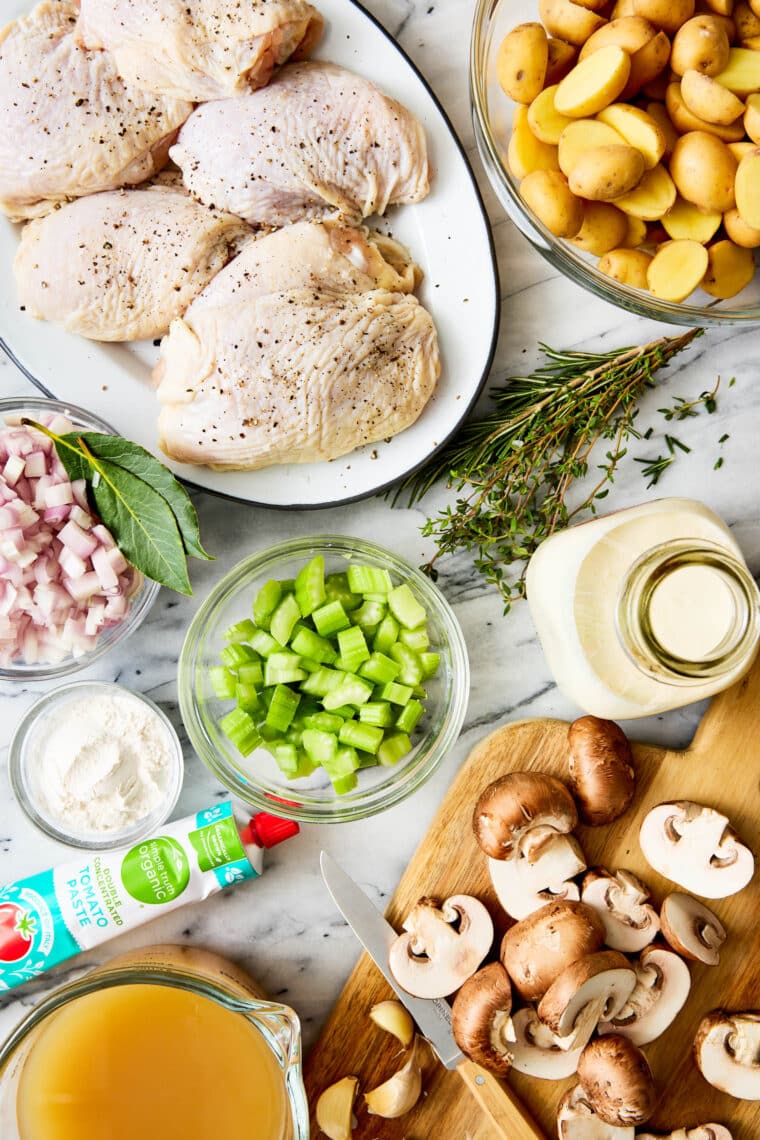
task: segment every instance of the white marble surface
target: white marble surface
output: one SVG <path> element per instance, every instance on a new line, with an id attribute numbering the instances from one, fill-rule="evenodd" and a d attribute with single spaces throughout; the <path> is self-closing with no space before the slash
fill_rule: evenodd
<path id="1" fill-rule="evenodd" d="M 498 597 L 479 580 L 468 557 L 442 562 L 440 584 L 464 628 L 472 663 L 472 692 L 463 736 L 433 779 L 404 805 L 368 821 L 331 827 L 305 827 L 300 838 L 272 852 L 264 880 L 221 894 L 205 905 L 191 906 L 104 947 L 85 960 L 98 962 L 129 946 L 163 941 L 187 941 L 224 952 L 248 966 L 268 991 L 293 1005 L 302 1016 L 306 1041 L 312 1041 L 357 956 L 359 946 L 334 909 L 318 875 L 318 852 L 323 846 L 349 867 L 379 905 L 392 891 L 469 748 L 489 729 L 509 719 L 542 715 L 571 717 L 578 712 L 554 687 L 524 605 L 504 620 Z M 493 220 L 503 283 L 503 321 L 493 380 L 532 364 L 538 339 L 560 346 L 612 346 L 642 342 L 659 330 L 653 325 L 602 303 L 558 276 L 505 219 L 487 187 L 474 150 L 469 111 L 467 64 L 471 4 L 462 0 L 369 0 L 369 7 L 398 38 L 437 91 L 473 159 Z M 312 513 L 279 513 L 198 495 L 197 503 L 206 545 L 219 556 L 216 562 L 192 565 L 195 598 L 183 601 L 164 591 L 147 623 L 126 644 L 79 676 L 119 681 L 158 700 L 179 727 L 174 673 L 183 635 L 196 606 L 227 569 L 246 554 L 288 537 L 331 531 L 383 540 L 412 561 L 420 561 L 431 548 L 418 532 L 422 521 L 447 495 L 442 490 L 414 510 L 392 510 L 383 499 Z M 730 330 L 709 333 L 688 356 L 680 358 L 666 387 L 667 397 L 696 395 L 721 375 L 725 380 L 717 413 L 678 424 L 678 436 L 692 448 L 663 479 L 657 492 L 701 497 L 729 521 L 754 571 L 760 570 L 757 481 L 757 423 L 760 407 L 755 365 L 760 333 Z M 3 765 L 0 769 L 0 881 L 16 879 L 66 859 L 72 853 L 34 831 L 13 799 Z M 692 708 L 630 726 L 634 735 L 662 742 L 687 743 L 700 710 Z M 0 743 L 3 761 L 16 720 L 41 692 L 41 687 L 7 683 L 0 688 Z M 220 789 L 188 747 L 186 777 L 178 814 L 187 814 L 213 801 Z M 626 462 L 607 503 L 612 510 L 647 498 L 638 463 Z M 31 985 L 0 1015 L 0 1037 L 46 987 L 68 975 L 65 970 Z M 644 402 L 640 426 L 654 425 L 657 435 L 631 454 L 655 454 L 662 449 L 663 418 L 656 413 L 667 398 L 655 391 Z M 0 390 L 4 396 L 32 391 L 13 366 L 2 359 Z M 726 459 L 719 472 L 712 469 L 719 453 Z"/>

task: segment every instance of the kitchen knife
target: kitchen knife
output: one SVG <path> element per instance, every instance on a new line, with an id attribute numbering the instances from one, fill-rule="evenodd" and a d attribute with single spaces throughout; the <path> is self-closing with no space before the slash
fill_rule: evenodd
<path id="1" fill-rule="evenodd" d="M 412 996 L 397 985 L 388 965 L 388 951 L 397 934 L 361 889 L 326 852 L 322 851 L 320 858 L 323 879 L 336 905 L 363 946 L 416 1023 L 419 1030 L 429 1042 L 446 1069 L 456 1070 L 502 1140 L 545 1140 L 544 1134 L 510 1088 L 480 1066 L 467 1059 L 456 1045 L 451 1028 L 451 1008 L 444 999 L 422 999 Z"/>

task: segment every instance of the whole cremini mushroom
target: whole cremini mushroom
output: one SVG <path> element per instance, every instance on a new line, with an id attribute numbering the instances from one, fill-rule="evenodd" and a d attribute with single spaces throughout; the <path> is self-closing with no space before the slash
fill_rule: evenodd
<path id="1" fill-rule="evenodd" d="M 507 859 L 515 853 L 516 844 L 528 831 L 541 828 L 542 838 L 548 840 L 552 832 L 568 833 L 577 825 L 578 817 L 576 805 L 570 793 L 563 783 L 551 775 L 529 771 L 510 772 L 490 784 L 481 794 L 476 804 L 473 817 L 473 830 L 478 843 L 485 854 L 494 859 Z"/>
<path id="2" fill-rule="evenodd" d="M 656 1102 L 656 1090 L 651 1070 L 643 1053 L 627 1039 L 617 1034 L 594 1039 L 584 1050 L 578 1064 L 579 1080 L 595 1113 L 606 1123 L 618 1126 L 638 1125 L 646 1122 L 652 1115 Z"/>
<path id="3" fill-rule="evenodd" d="M 578 902 L 562 901 L 549 904 L 534 912 L 507 931 L 501 943 L 501 960 L 519 994 L 527 1001 L 535 1001 L 541 998 L 555 980 L 570 964 L 599 950 L 603 943 L 604 931 L 603 924 L 593 909 Z"/>
<path id="4" fill-rule="evenodd" d="M 628 739 L 615 722 L 588 715 L 578 719 L 570 725 L 568 730 L 570 779 L 572 792 L 578 805 L 580 818 L 586 825 L 597 826 L 609 824 L 625 812 L 632 802 L 635 789 L 635 777 L 632 752 Z"/>
<path id="5" fill-rule="evenodd" d="M 741 842 L 729 824 L 727 817 L 714 809 L 691 801 L 661 803 L 649 811 L 642 823 L 639 836 L 642 853 L 654 870 L 696 895 L 708 898 L 725 898 L 741 890 L 754 875 L 754 858 L 751 851 Z"/>
<path id="6" fill-rule="evenodd" d="M 738 1099 L 753 1101 L 760 1101 L 760 1011 L 729 1013 L 723 1010 L 714 1010 L 703 1018 L 697 1030 L 694 1045 L 694 1051 L 697 1064 L 704 1078 L 714 1087 Z"/>
<path id="7" fill-rule="evenodd" d="M 451 1020 L 453 1035 L 458 1046 L 467 1057 L 499 1076 L 505 1076 L 511 1067 L 511 1059 L 507 1034 L 510 1021 L 512 994 L 509 978 L 501 963 L 495 962 L 483 967 L 465 982 L 454 999 Z"/>
<path id="8" fill-rule="evenodd" d="M 712 966 L 718 966 L 720 958 L 720 949 L 727 937 L 726 929 L 712 910 L 699 900 L 680 892 L 673 892 L 664 899 L 661 909 L 661 926 L 663 935 L 671 947 L 684 957 Z"/>
<path id="9" fill-rule="evenodd" d="M 432 998 L 444 997 L 456 990 L 475 972 L 491 948 L 494 934 L 492 921 L 488 912 L 479 900 L 467 895 L 455 895 L 443 902 L 430 898 L 421 898 L 403 922 L 405 933 L 398 936 L 391 945 L 389 952 L 389 966 L 394 978 L 400 987 L 417 997 Z"/>

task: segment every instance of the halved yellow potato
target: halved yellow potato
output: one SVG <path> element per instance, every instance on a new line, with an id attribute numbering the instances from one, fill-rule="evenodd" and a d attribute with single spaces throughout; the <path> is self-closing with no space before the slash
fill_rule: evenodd
<path id="1" fill-rule="evenodd" d="M 558 153 L 559 167 L 568 177 L 580 157 L 587 151 L 595 147 L 614 145 L 625 145 L 625 140 L 614 129 L 595 119 L 575 120 L 563 131 L 559 141 Z"/>
<path id="2" fill-rule="evenodd" d="M 627 143 L 642 153 L 647 168 L 652 169 L 663 158 L 666 148 L 666 138 L 658 123 L 643 110 L 625 103 L 616 103 L 608 106 L 598 113 L 598 119 L 617 130 Z"/>
<path id="3" fill-rule="evenodd" d="M 737 175 L 737 162 L 724 142 L 702 131 L 694 131 L 684 135 L 678 140 L 669 164 L 670 173 L 681 196 L 705 211 L 724 213 L 736 204 L 734 186 Z"/>
<path id="4" fill-rule="evenodd" d="M 754 276 L 755 268 L 754 256 L 750 248 L 744 248 L 727 239 L 716 243 L 708 248 L 708 268 L 702 282 L 702 288 L 709 294 L 720 299 L 727 299 L 735 296 L 750 283 Z"/>
<path id="5" fill-rule="evenodd" d="M 743 41 L 760 35 L 760 17 L 753 12 L 746 0 L 742 0 L 736 6 L 732 14 L 732 17 L 736 26 L 738 38 Z"/>
<path id="6" fill-rule="evenodd" d="M 742 219 L 746 224 L 754 229 L 760 229 L 760 148 L 756 148 L 753 152 L 744 157 L 739 164 L 736 174 L 735 186 L 736 206 Z"/>
<path id="7" fill-rule="evenodd" d="M 564 129 L 576 120 L 561 114 L 557 111 L 554 102 L 554 97 L 557 90 L 557 85 L 545 88 L 533 101 L 528 109 L 528 122 L 532 131 L 537 138 L 546 143 L 557 145 Z"/>
<path id="8" fill-rule="evenodd" d="M 655 26 L 670 34 L 675 34 L 680 27 L 694 15 L 695 0 L 634 0 L 634 10 L 636 14 L 648 20 Z"/>
<path id="9" fill-rule="evenodd" d="M 747 98 L 743 121 L 745 130 L 750 139 L 755 143 L 760 144 L 760 94 L 750 94 Z"/>
<path id="10" fill-rule="evenodd" d="M 642 250 L 636 249 L 620 248 L 607 252 L 598 263 L 599 270 L 606 275 L 624 284 L 643 290 L 648 290 L 647 272 L 652 259 L 652 255 Z"/>
<path id="11" fill-rule="evenodd" d="M 520 194 L 528 206 L 551 232 L 557 237 L 572 238 L 580 231 L 583 221 L 583 202 L 571 192 L 565 175 L 555 171 L 537 170 L 525 177 L 520 183 Z"/>
<path id="12" fill-rule="evenodd" d="M 647 270 L 648 287 L 653 295 L 661 299 L 673 302 L 680 302 L 686 299 L 700 284 L 708 268 L 709 259 L 707 251 L 703 245 L 694 240 L 674 240 L 660 245 Z"/>
<path id="13" fill-rule="evenodd" d="M 760 228 L 754 228 L 744 221 L 735 206 L 732 210 L 726 212 L 723 217 L 723 224 L 728 237 L 736 244 L 748 249 L 754 249 L 760 247 Z"/>
<path id="14" fill-rule="evenodd" d="M 614 204 L 624 212 L 646 221 L 657 221 L 671 209 L 676 199 L 676 188 L 667 170 L 661 164 L 645 173 L 639 185 L 633 190 L 617 199 Z"/>
<path id="15" fill-rule="evenodd" d="M 548 42 L 545 29 L 539 22 L 519 24 L 506 35 L 499 48 L 496 67 L 498 81 L 503 91 L 516 102 L 529 105 L 543 89 L 548 61 Z"/>
<path id="16" fill-rule="evenodd" d="M 748 154 L 754 150 L 757 144 L 747 140 L 740 142 L 730 142 L 726 144 L 738 163 Z"/>
<path id="17" fill-rule="evenodd" d="M 634 148 L 624 144 L 592 148 L 585 152 L 575 164 L 569 177 L 569 184 L 572 191 L 580 197 L 593 201 L 611 201 L 632 190 L 640 183 L 645 171 L 644 157 Z"/>
<path id="18" fill-rule="evenodd" d="M 620 244 L 622 247 L 635 248 L 645 243 L 647 235 L 647 225 L 645 221 L 632 215 L 625 215 L 627 222 L 627 230 L 625 238 Z"/>
<path id="19" fill-rule="evenodd" d="M 611 21 L 635 15 L 634 4 L 634 0 L 615 0 L 610 16 Z"/>
<path id="20" fill-rule="evenodd" d="M 579 248 L 596 256 L 600 256 L 611 250 L 626 245 L 628 233 L 628 219 L 624 213 L 609 203 L 600 201 L 589 201 L 584 204 L 583 225 L 572 241 Z"/>
<path id="21" fill-rule="evenodd" d="M 539 0 L 539 14 L 546 31 L 551 35 L 579 47 L 600 27 L 607 22 L 603 17 L 569 0 Z"/>
<path id="22" fill-rule="evenodd" d="M 621 97 L 623 101 L 627 101 L 634 97 L 644 86 L 654 81 L 665 69 L 669 58 L 671 47 L 669 37 L 660 29 L 651 39 L 631 56 L 631 70 L 628 83 L 624 89 Z"/>
<path id="23" fill-rule="evenodd" d="M 631 56 L 652 39 L 656 33 L 656 29 L 645 18 L 634 16 L 627 16 L 617 19 L 613 19 L 593 33 L 581 48 L 578 58 L 580 63 L 592 54 L 607 46 L 619 46 Z"/>
<path id="24" fill-rule="evenodd" d="M 669 212 L 661 218 L 661 223 L 670 238 L 695 240 L 703 244 L 707 243 L 713 236 L 721 225 L 723 215 L 719 212 L 713 213 L 705 213 L 692 203 L 679 197 Z"/>
<path id="25" fill-rule="evenodd" d="M 728 65 L 715 76 L 716 81 L 739 96 L 744 96 L 760 91 L 760 53 L 746 48 L 730 48 Z"/>
<path id="26" fill-rule="evenodd" d="M 670 68 L 679 76 L 692 69 L 708 76 L 714 76 L 726 67 L 729 59 L 730 43 L 728 35 L 720 20 L 712 15 L 698 14 L 680 27 L 673 40 L 670 58 Z"/>
<path id="27" fill-rule="evenodd" d="M 664 158 L 669 158 L 679 137 L 679 133 L 674 126 L 664 103 L 660 102 L 649 102 L 646 106 L 646 112 L 657 124 L 662 132 L 665 140 Z"/>
<path id="28" fill-rule="evenodd" d="M 748 0 L 749 5 L 751 9 L 756 15 L 760 16 L 760 0 Z"/>
<path id="29" fill-rule="evenodd" d="M 702 0 L 706 8 L 710 11 L 723 17 L 731 17 L 734 7 L 735 0 Z"/>
<path id="30" fill-rule="evenodd" d="M 528 120 L 528 108 L 519 104 L 515 109 L 512 131 L 507 152 L 507 160 L 511 173 L 520 181 L 535 170 L 559 170 L 558 148 L 540 141 L 531 131 Z"/>
<path id="31" fill-rule="evenodd" d="M 744 128 L 740 119 L 729 125 L 711 123 L 694 114 L 687 106 L 683 99 L 680 82 L 674 82 L 668 85 L 666 96 L 666 106 L 674 126 L 682 134 L 694 131 L 702 131 L 710 134 L 725 142 L 740 141 L 744 138 Z"/>
<path id="32" fill-rule="evenodd" d="M 548 57 L 545 81 L 547 86 L 556 85 L 569 71 L 574 65 L 578 54 L 577 48 L 561 39 L 552 38 L 548 39 Z"/>
<path id="33" fill-rule="evenodd" d="M 614 101 L 625 87 L 630 73 L 631 63 L 630 56 L 619 46 L 611 45 L 601 49 L 577 64 L 559 84 L 554 99 L 555 108 L 560 113 L 576 119 L 593 116 Z"/>
<path id="34" fill-rule="evenodd" d="M 740 46 L 749 50 L 760 51 L 760 34 L 752 37 L 744 38 L 740 40 Z"/>
<path id="35" fill-rule="evenodd" d="M 744 105 L 738 97 L 713 79 L 693 69 L 686 71 L 681 80 L 681 95 L 686 106 L 696 115 L 707 122 L 715 124 L 728 125 L 736 121 L 744 113 Z"/>

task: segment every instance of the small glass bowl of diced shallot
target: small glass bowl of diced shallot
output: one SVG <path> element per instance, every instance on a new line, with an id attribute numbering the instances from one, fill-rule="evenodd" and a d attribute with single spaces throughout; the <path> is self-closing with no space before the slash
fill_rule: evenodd
<path id="1" fill-rule="evenodd" d="M 0 678 L 38 680 L 64 676 L 86 667 L 137 628 L 148 614 L 160 588 L 129 565 L 109 532 L 89 506 L 84 480 L 70 480 L 49 437 L 21 422 L 30 419 L 59 435 L 78 429 L 114 435 L 113 427 L 79 407 L 42 397 L 0 399 Z"/>
<path id="2" fill-rule="evenodd" d="M 179 696 L 183 720 L 194 748 L 218 779 L 251 808 L 277 812 L 303 822 L 339 822 L 367 817 L 402 801 L 430 777 L 459 737 L 469 696 L 469 666 L 464 638 L 452 610 L 438 588 L 416 568 L 383 546 L 348 536 L 318 536 L 293 540 L 257 553 L 235 566 L 204 601 L 190 626 L 179 662 Z"/>

